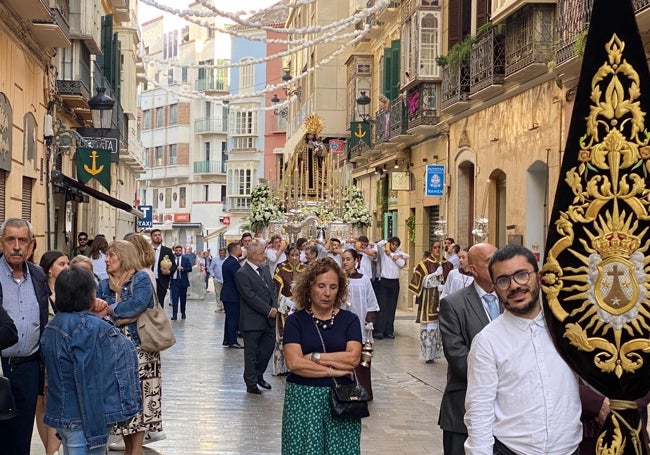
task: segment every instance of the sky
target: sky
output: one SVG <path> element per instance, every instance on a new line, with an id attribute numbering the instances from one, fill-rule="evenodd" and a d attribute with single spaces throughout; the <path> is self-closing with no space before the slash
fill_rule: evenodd
<path id="1" fill-rule="evenodd" d="M 213 0 L 216 7 L 222 10 L 230 12 L 245 11 L 258 11 L 277 3 L 278 0 L 245 0 L 241 1 L 223 0 Z M 139 17 L 140 23 L 146 22 L 150 19 L 161 16 L 163 12 L 155 8 L 140 2 L 139 5 Z M 172 8 L 181 9 L 185 8 L 195 0 L 156 0 L 157 3 L 164 4 Z"/>

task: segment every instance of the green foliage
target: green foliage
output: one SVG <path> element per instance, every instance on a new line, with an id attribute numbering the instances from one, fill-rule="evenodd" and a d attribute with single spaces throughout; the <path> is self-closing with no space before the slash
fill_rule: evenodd
<path id="1" fill-rule="evenodd" d="M 416 216 L 412 215 L 406 219 L 406 223 L 408 238 L 409 242 L 415 242 L 415 217 Z"/>
<path id="2" fill-rule="evenodd" d="M 470 58 L 471 49 L 478 36 L 494 27 L 494 26 L 491 22 L 487 22 L 477 29 L 476 35 L 468 34 L 461 42 L 457 43 L 451 48 L 446 56 L 439 55 L 436 59 L 436 63 L 442 67 L 449 65 L 453 67 L 458 67 Z"/>

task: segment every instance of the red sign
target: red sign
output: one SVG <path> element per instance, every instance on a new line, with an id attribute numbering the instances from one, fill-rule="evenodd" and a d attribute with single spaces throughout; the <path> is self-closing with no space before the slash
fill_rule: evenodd
<path id="1" fill-rule="evenodd" d="M 190 222 L 190 213 L 175 213 L 174 216 L 174 222 Z"/>
<path id="2" fill-rule="evenodd" d="M 226 225 L 230 225 L 230 218 L 229 216 L 225 216 L 223 217 L 222 218 L 222 224 Z"/>

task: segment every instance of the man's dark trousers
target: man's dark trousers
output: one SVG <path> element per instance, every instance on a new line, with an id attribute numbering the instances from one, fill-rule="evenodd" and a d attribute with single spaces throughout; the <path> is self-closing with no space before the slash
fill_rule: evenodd
<path id="1" fill-rule="evenodd" d="M 182 280 L 178 279 L 172 279 L 170 282 L 170 287 L 172 303 L 172 316 L 177 317 L 179 302 L 180 300 L 180 306 L 181 314 L 185 315 L 186 311 L 187 287 L 183 285 Z"/>
<path id="2" fill-rule="evenodd" d="M 247 386 L 255 386 L 259 380 L 263 379 L 263 374 L 267 367 L 275 346 L 275 330 L 273 326 L 269 326 L 263 330 L 250 330 L 242 331 L 244 346 L 244 372 L 243 376 Z"/>

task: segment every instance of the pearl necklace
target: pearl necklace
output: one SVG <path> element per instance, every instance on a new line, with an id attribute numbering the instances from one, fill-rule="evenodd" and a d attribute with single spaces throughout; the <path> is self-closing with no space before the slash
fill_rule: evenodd
<path id="1" fill-rule="evenodd" d="M 331 317 L 328 321 L 324 321 L 320 319 L 317 318 L 313 312 L 311 307 L 310 306 L 307 310 L 310 315 L 311 315 L 314 322 L 317 326 L 318 328 L 323 330 L 327 330 L 333 327 L 334 323 L 335 313 L 334 308 L 332 308 Z"/>

